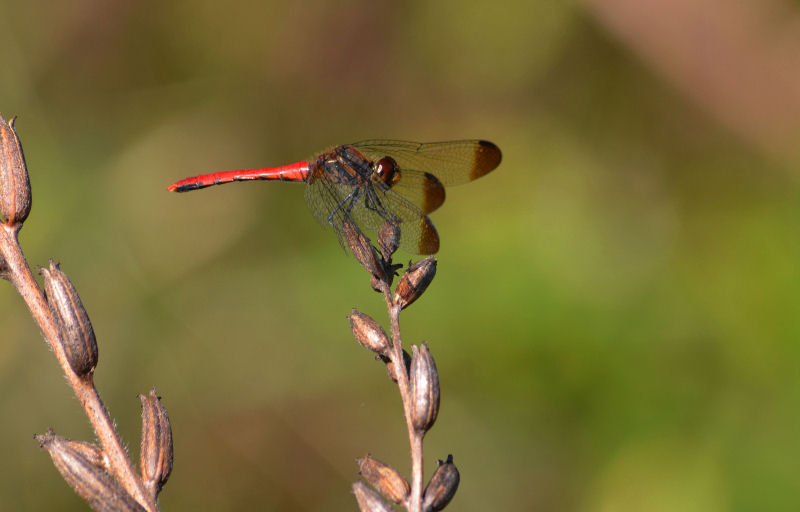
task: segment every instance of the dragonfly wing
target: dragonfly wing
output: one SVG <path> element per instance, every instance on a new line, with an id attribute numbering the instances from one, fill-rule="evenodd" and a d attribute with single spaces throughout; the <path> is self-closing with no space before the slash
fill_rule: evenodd
<path id="1" fill-rule="evenodd" d="M 483 140 L 465 140 L 441 142 L 421 143 L 408 141 L 375 139 L 362 141 L 352 144 L 371 160 L 376 161 L 385 156 L 390 156 L 395 159 L 401 171 L 408 170 L 426 171 L 436 176 L 443 185 L 447 186 L 465 183 L 476 179 L 494 170 L 499 164 L 502 158 L 501 150 L 493 143 Z"/>
<path id="2" fill-rule="evenodd" d="M 392 189 L 382 190 L 376 187 L 366 187 L 363 195 L 350 211 L 348 216 L 359 226 L 372 234 L 376 233 L 385 222 L 397 222 L 400 229 L 400 248 L 412 254 L 433 254 L 439 251 L 439 237 L 434 226 L 424 211 Z"/>
<path id="3" fill-rule="evenodd" d="M 306 186 L 305 195 L 306 202 L 314 217 L 321 225 L 333 227 L 338 237 L 341 246 L 348 252 L 348 247 L 343 234 L 343 225 L 346 218 L 346 211 L 341 207 L 353 191 L 353 187 L 346 187 L 340 184 L 334 184 L 327 180 L 318 179 L 311 182 Z"/>
<path id="4" fill-rule="evenodd" d="M 435 228 L 425 213 L 410 201 L 391 189 L 383 190 L 370 186 L 356 188 L 322 179 L 308 183 L 306 190 L 306 201 L 315 218 L 323 225 L 331 226 L 336 232 L 341 245 L 347 252 L 348 248 L 344 235 L 344 222 L 349 221 L 374 240 L 377 232 L 385 222 L 397 222 L 400 228 L 400 248 L 412 254 L 435 254 L 439 247 L 439 238 Z"/>
<path id="5" fill-rule="evenodd" d="M 443 185 L 436 176 L 430 173 L 416 170 L 399 170 L 400 176 L 397 182 L 392 185 L 391 189 L 395 192 L 400 194 L 422 210 L 425 214 L 429 214 L 439 208 L 443 203 L 445 199 L 445 190 Z"/>

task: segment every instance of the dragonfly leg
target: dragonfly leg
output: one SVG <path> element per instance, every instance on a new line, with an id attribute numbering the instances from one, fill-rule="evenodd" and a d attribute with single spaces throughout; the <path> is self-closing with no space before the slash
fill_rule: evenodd
<path id="1" fill-rule="evenodd" d="M 386 222 L 399 223 L 399 219 L 386 208 L 383 205 L 380 199 L 374 190 L 368 190 L 365 199 L 365 207 L 369 210 L 374 212 Z"/>
<path id="2" fill-rule="evenodd" d="M 362 192 L 361 188 L 356 188 L 341 201 L 337 205 L 330 214 L 327 219 L 329 224 L 336 229 L 333 220 L 334 216 L 341 210 L 343 210 L 343 214 L 345 218 L 349 217 L 350 213 L 355 202 L 359 199 Z"/>

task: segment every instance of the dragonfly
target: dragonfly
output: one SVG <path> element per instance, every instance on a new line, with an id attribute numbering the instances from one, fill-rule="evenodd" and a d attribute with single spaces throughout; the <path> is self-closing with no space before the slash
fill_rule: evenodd
<path id="1" fill-rule="evenodd" d="M 306 183 L 305 198 L 308 207 L 318 222 L 333 228 L 346 251 L 345 225 L 354 225 L 362 232 L 375 233 L 386 222 L 398 225 L 400 233 L 399 246 L 410 254 L 429 255 L 438 252 L 440 245 L 439 236 L 428 215 L 438 209 L 445 200 L 445 187 L 470 182 L 494 170 L 500 164 L 502 156 L 498 146 L 486 140 L 463 140 L 425 143 L 397 140 L 374 139 L 336 146 L 307 161 L 301 161 L 278 167 L 217 172 L 183 179 L 170 185 L 168 191 L 185 192 L 237 181 L 274 180 Z"/>

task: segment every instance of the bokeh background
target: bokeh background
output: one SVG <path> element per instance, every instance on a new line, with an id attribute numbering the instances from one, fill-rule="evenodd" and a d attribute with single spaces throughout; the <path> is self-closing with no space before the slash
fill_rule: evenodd
<path id="1" fill-rule="evenodd" d="M 463 479 L 450 510 L 623 511 L 789 511 L 800 507 L 800 242 L 800 3 L 786 0 L 647 0 L 374 2 L 362 0 L 295 2 L 51 2 L 3 2 L 0 20 L 0 112 L 15 116 L 29 165 L 35 205 L 20 237 L 33 266 L 55 257 L 78 287 L 100 340 L 97 384 L 135 457 L 139 440 L 139 394 L 155 385 L 174 422 L 175 470 L 161 497 L 162 510 L 356 510 L 348 485 L 358 477 L 354 458 L 369 452 L 407 473 L 408 451 L 398 396 L 382 367 L 352 339 L 345 317 L 354 305 L 387 324 L 381 298 L 370 289 L 366 274 L 313 219 L 303 203 L 303 185 L 280 183 L 235 184 L 177 196 L 164 190 L 171 181 L 202 172 L 288 163 L 335 144 L 376 137 L 428 140 L 487 137 L 505 152 L 501 168 L 478 182 L 449 190 L 447 204 L 432 217 L 442 237 L 438 274 L 427 294 L 402 316 L 405 343 L 428 341 L 439 366 L 443 396 L 439 421 L 426 440 L 426 471 L 452 452 Z M 91 441 L 93 433 L 20 299 L 7 283 L 0 287 L 0 510 L 86 510 L 31 437 L 50 427 L 65 436 Z"/>

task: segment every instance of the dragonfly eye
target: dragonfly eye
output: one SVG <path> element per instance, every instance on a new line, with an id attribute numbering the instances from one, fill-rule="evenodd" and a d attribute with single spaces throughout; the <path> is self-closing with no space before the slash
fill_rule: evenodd
<path id="1" fill-rule="evenodd" d="M 400 177 L 400 173 L 396 162 L 392 157 L 385 156 L 376 162 L 374 166 L 374 173 L 378 180 L 391 187 Z"/>

